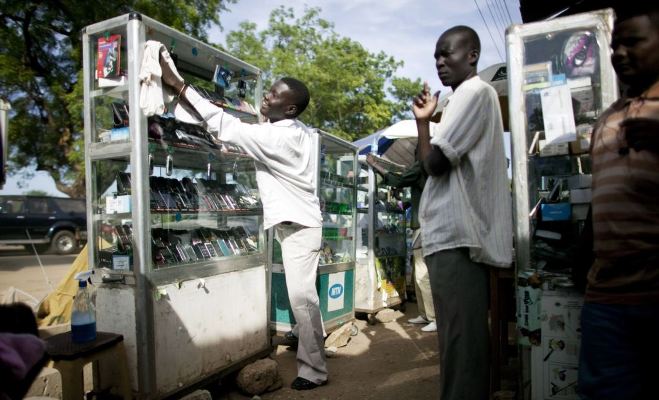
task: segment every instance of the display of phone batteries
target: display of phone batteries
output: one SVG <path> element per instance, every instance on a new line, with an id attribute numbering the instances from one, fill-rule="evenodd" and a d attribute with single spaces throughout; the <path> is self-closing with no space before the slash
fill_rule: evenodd
<path id="1" fill-rule="evenodd" d="M 258 251 L 257 238 L 244 227 L 233 227 L 235 228 L 222 229 L 200 228 L 192 230 L 180 230 L 156 228 L 152 229 L 152 259 L 155 267 L 164 267 L 184 263 L 197 262 L 220 257 L 251 254 Z"/>

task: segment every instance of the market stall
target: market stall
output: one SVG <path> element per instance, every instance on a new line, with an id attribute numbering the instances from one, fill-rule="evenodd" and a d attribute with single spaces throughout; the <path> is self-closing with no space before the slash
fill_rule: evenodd
<path id="1" fill-rule="evenodd" d="M 406 282 L 408 259 L 408 240 L 406 214 L 404 203 L 409 201 L 409 190 L 395 188 L 384 184 L 382 176 L 378 175 L 373 168 L 366 164 L 364 156 L 360 156 L 360 165 L 357 188 L 357 234 L 355 311 L 366 314 L 370 323 L 374 313 L 384 308 L 402 305 L 406 298 Z M 378 157 L 378 162 L 391 172 L 402 172 L 404 168 Z"/>
<path id="2" fill-rule="evenodd" d="M 349 142 L 322 131 L 317 131 L 316 154 L 317 177 L 316 182 L 316 192 L 319 197 L 323 219 L 321 252 L 316 284 L 319 297 L 321 314 L 325 331 L 329 333 L 341 326 L 354 320 L 355 266 L 355 206 L 356 192 L 354 172 L 357 168 L 357 148 Z M 280 333 L 288 332 L 294 327 L 295 321 L 288 297 L 280 247 L 277 241 L 270 237 L 272 251 L 271 258 L 271 328 Z"/>
<path id="3" fill-rule="evenodd" d="M 257 108 L 262 92 L 261 71 L 250 65 L 143 15 L 131 13 L 88 26 L 83 31 L 85 157 L 89 242 L 89 261 L 96 289 L 97 330 L 123 334 L 126 346 L 132 387 L 140 398 L 163 398 L 268 353 L 271 345 L 268 329 L 268 292 L 266 268 L 266 244 L 263 226 L 263 213 L 255 183 L 255 164 L 238 147 L 214 142 L 202 127 L 178 121 L 172 114 L 160 114 L 170 98 L 144 97 L 149 88 L 140 87 L 141 81 L 153 83 L 158 88 L 153 68 L 158 65 L 160 47 L 153 48 L 155 40 L 168 50 L 180 73 L 200 94 L 246 122 L 258 122 Z"/>
<path id="4" fill-rule="evenodd" d="M 610 62 L 610 45 L 613 17 L 612 10 L 602 10 L 545 21 L 512 26 L 507 31 L 509 100 L 512 153 L 516 263 L 517 267 L 517 321 L 522 352 L 522 383 L 524 399 L 578 399 L 576 389 L 580 340 L 579 318 L 583 295 L 577 288 L 579 283 L 577 271 L 587 271 L 589 261 L 584 256 L 589 249 L 578 246 L 583 240 L 591 198 L 590 157 L 588 153 L 593 125 L 598 117 L 618 96 L 616 78 Z"/>

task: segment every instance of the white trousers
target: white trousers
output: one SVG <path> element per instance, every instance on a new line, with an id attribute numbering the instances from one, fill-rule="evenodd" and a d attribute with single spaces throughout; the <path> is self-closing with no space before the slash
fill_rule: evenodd
<path id="1" fill-rule="evenodd" d="M 318 384 L 326 381 L 328 376 L 325 356 L 323 326 L 319 305 L 319 299 L 315 284 L 319 262 L 319 251 L 321 244 L 322 227 L 315 228 L 305 227 L 295 223 L 290 225 L 278 224 L 275 228 L 276 238 L 281 243 L 282 254 L 286 283 L 291 307 L 297 324 L 295 330 L 298 337 L 297 362 L 298 376 Z"/>

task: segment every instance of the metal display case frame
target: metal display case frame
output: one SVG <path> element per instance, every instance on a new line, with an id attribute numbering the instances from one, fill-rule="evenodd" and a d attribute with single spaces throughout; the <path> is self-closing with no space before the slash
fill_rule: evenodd
<path id="1" fill-rule="evenodd" d="M 205 149 L 191 145 L 179 147 L 150 140 L 149 121 L 140 108 L 140 70 L 147 40 L 158 40 L 174 54 L 177 67 L 188 82 L 212 82 L 219 66 L 250 84 L 247 98 L 251 104 L 246 112 L 226 106 L 225 111 L 250 122 L 256 122 L 262 91 L 261 70 L 217 49 L 141 14 L 130 13 L 87 26 L 82 32 L 83 58 L 86 184 L 89 240 L 89 265 L 95 272 L 92 279 L 96 285 L 97 325 L 99 331 L 109 331 L 124 334 L 133 389 L 140 398 L 163 398 L 233 369 L 251 360 L 267 355 L 272 349 L 268 327 L 267 243 L 263 226 L 262 208 L 258 207 L 245 211 L 201 210 L 198 202 L 196 211 L 174 210 L 155 212 L 150 182 L 155 165 L 161 171 L 199 174 L 225 182 L 226 173 L 237 174 L 238 178 L 254 173 L 254 162 L 234 149 L 225 154 L 217 148 Z M 187 218 L 192 226 L 203 221 L 216 224 L 215 228 L 232 227 L 243 219 L 256 223 L 254 247 L 247 251 L 211 252 L 210 256 L 169 259 L 166 265 L 156 264 L 153 243 L 153 225 L 168 229 Z M 104 218 L 131 224 L 127 235 L 129 254 L 116 257 L 112 253 L 109 263 L 101 263 L 101 251 L 104 247 Z M 100 43 L 112 40 L 113 35 L 120 35 L 120 66 L 126 73 L 103 85 L 97 75 Z M 105 206 L 101 200 L 105 168 L 120 167 L 122 162 L 130 171 L 129 195 L 118 205 L 107 196 Z M 123 101 L 127 126 L 121 131 L 100 132 L 101 125 L 113 119 L 105 106 L 115 100 Z"/>
<path id="2" fill-rule="evenodd" d="M 360 156 L 360 168 L 358 188 L 359 193 L 357 202 L 358 224 L 358 235 L 361 239 L 361 246 L 357 248 L 356 295 L 355 311 L 366 314 L 369 323 L 374 323 L 374 314 L 385 308 L 398 307 L 403 308 L 407 290 L 406 271 L 408 261 L 407 226 L 405 211 L 389 203 L 384 204 L 377 194 L 382 193 L 388 196 L 394 193 L 397 189 L 383 184 L 382 179 L 365 161 L 365 156 Z M 400 173 L 405 172 L 403 167 L 376 156 L 378 162 L 391 172 Z M 388 248 L 395 250 L 395 254 L 382 254 L 387 243 L 394 245 L 398 249 Z M 392 222 L 388 228 L 382 224 L 383 220 Z M 403 197 L 408 191 L 398 189 Z M 366 200 L 361 202 L 362 197 Z"/>
<path id="3" fill-rule="evenodd" d="M 610 44 L 613 25 L 613 10 L 608 9 L 508 27 L 506 36 L 508 55 L 508 85 L 512 154 L 512 166 L 518 326 L 520 349 L 522 399 L 576 399 L 576 372 L 578 365 L 579 332 L 578 323 L 582 295 L 576 290 L 566 267 L 576 259 L 569 256 L 569 238 L 579 237 L 584 226 L 590 201 L 584 194 L 589 192 L 590 157 L 588 151 L 592 126 L 597 118 L 618 96 L 617 80 L 610 61 Z M 570 135 L 564 140 L 548 140 L 557 137 L 552 117 L 570 121 L 561 128 L 565 133 L 574 128 L 574 137 Z M 556 103 L 560 91 L 567 92 L 566 98 L 573 100 L 559 112 Z M 544 134 L 545 146 L 538 145 Z M 563 321 L 557 330 L 555 321 Z"/>
<path id="4" fill-rule="evenodd" d="M 354 177 L 349 174 L 357 170 L 357 154 L 358 148 L 351 143 L 321 130 L 316 130 L 315 150 L 316 180 L 315 190 L 320 199 L 323 216 L 323 250 L 328 258 L 339 257 L 335 252 L 342 245 L 341 260 L 324 260 L 322 255 L 318 268 L 316 284 L 318 292 L 322 319 L 325 332 L 329 333 L 354 320 L 356 211 L 356 186 Z M 280 248 L 270 233 L 269 238 L 271 253 L 269 257 L 271 265 L 271 328 L 275 334 L 282 334 L 291 330 L 295 323 L 289 301 L 286 287 L 284 267 L 281 262 Z M 326 159 L 331 154 L 340 154 L 333 166 L 327 165 Z M 336 199 L 338 192 L 348 193 L 349 198 Z M 357 326 L 352 325 L 353 333 Z M 331 194 L 324 194 L 325 189 Z"/>

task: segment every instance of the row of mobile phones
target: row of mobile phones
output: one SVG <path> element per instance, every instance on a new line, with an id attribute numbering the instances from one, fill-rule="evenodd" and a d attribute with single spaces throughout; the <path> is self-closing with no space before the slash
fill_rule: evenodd
<path id="1" fill-rule="evenodd" d="M 201 228 L 190 231 L 172 230 L 158 228 L 152 229 L 152 253 L 154 265 L 158 267 L 169 266 L 177 264 L 195 262 L 221 257 L 252 254 L 258 250 L 256 238 L 243 227 L 236 227 L 228 229 L 221 229 Z"/>
<path id="2" fill-rule="evenodd" d="M 149 176 L 150 198 L 150 209 L 158 211 L 224 211 L 231 210 L 235 211 L 256 209 L 260 207 L 259 199 L 240 184 L 224 184 L 216 181 L 199 178 L 194 181 L 187 177 L 180 179 L 155 176 Z M 130 194 L 131 182 L 130 173 L 119 172 L 116 178 L 118 195 Z"/>

